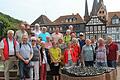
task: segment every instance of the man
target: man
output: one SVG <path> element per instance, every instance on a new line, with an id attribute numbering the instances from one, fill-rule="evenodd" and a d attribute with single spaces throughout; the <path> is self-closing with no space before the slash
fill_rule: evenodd
<path id="1" fill-rule="evenodd" d="M 52 35 L 52 38 L 55 43 L 57 43 L 59 39 L 62 39 L 63 41 L 63 34 L 59 32 L 59 27 L 56 27 L 55 31 Z"/>
<path id="2" fill-rule="evenodd" d="M 75 30 L 74 32 L 74 28 L 71 24 L 69 27 L 69 31 L 70 29 L 71 33 L 70 32 L 71 36 L 73 34 L 77 35 L 76 34 Z"/>
<path id="3" fill-rule="evenodd" d="M 16 47 L 18 48 L 16 49 L 19 49 L 19 53 L 16 54 L 19 59 L 19 68 L 20 76 L 20 80 L 24 80 L 25 79 L 26 80 L 27 77 L 29 80 L 30 76 L 30 62 L 33 56 L 33 50 L 31 46 L 28 42 L 28 35 L 23 35 L 22 38 L 22 42 L 18 44 L 20 45 Z"/>
<path id="4" fill-rule="evenodd" d="M 7 34 L 7 38 L 5 38 L 1 41 L 0 46 L 0 51 L 3 62 L 4 62 L 5 72 L 4 71 L 5 80 L 9 80 L 9 73 L 10 67 L 11 69 L 14 65 L 14 61 L 16 60 L 16 56 L 15 56 L 17 52 L 18 54 L 18 51 L 20 50 L 16 49 L 16 47 L 18 44 L 18 42 L 12 38 L 14 37 L 13 34 L 14 36 L 14 31 L 12 30 L 8 30 Z"/>
<path id="5" fill-rule="evenodd" d="M 35 34 L 35 35 L 37 39 L 40 33 L 41 33 L 40 28 L 40 26 L 37 22 L 35 25 L 35 30 L 33 31 Z"/>
<path id="6" fill-rule="evenodd" d="M 15 35 L 15 39 L 20 43 L 22 39 L 22 35 L 25 35 L 23 34 L 28 35 L 27 31 L 25 30 L 26 28 L 24 23 L 20 23 L 19 28 L 20 26 L 20 30 L 16 31 Z"/>
<path id="7" fill-rule="evenodd" d="M 45 26 L 44 28 L 43 26 L 42 31 L 39 35 L 38 37 L 42 38 L 42 41 L 48 42 L 47 41 L 46 37 L 51 35 L 47 32 L 47 28 Z"/>
<path id="8" fill-rule="evenodd" d="M 107 59 L 108 67 L 111 67 L 116 68 L 116 64 L 118 59 L 118 53 L 119 53 L 118 49 L 118 45 L 112 41 L 112 37 L 110 36 L 108 36 L 107 41 L 107 46 L 106 44 L 107 52 Z"/>
<path id="9" fill-rule="evenodd" d="M 82 48 L 85 44 L 84 34 L 82 33 L 80 33 L 78 41 L 79 43 L 80 48 L 82 49 Z"/>

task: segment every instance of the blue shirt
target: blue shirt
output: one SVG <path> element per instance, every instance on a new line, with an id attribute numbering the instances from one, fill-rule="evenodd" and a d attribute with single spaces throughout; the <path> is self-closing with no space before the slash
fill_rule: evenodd
<path id="1" fill-rule="evenodd" d="M 93 61 L 93 54 L 94 56 L 93 50 L 91 45 L 84 45 L 82 48 L 82 52 L 84 59 L 84 61 Z"/>
<path id="2" fill-rule="evenodd" d="M 46 37 L 51 35 L 47 32 L 45 33 L 40 33 L 38 37 L 41 37 L 42 39 L 42 41 L 48 42 L 47 41 Z"/>
<path id="3" fill-rule="evenodd" d="M 19 46 L 16 47 L 19 49 L 19 54 L 25 59 L 26 59 L 30 58 L 30 55 L 33 54 L 33 50 L 31 45 L 28 44 L 30 43 L 22 44 L 21 42 L 21 48 L 19 43 Z"/>

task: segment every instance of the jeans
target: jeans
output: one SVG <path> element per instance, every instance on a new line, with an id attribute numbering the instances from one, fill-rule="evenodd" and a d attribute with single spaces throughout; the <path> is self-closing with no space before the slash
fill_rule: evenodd
<path id="1" fill-rule="evenodd" d="M 88 67 L 92 66 L 93 67 L 94 62 L 92 61 L 85 61 L 85 66 Z"/>
<path id="2" fill-rule="evenodd" d="M 107 62 L 97 62 L 96 65 L 98 67 L 107 67 Z"/>
<path id="3" fill-rule="evenodd" d="M 108 67 L 111 67 L 116 68 L 117 66 L 117 64 L 115 60 L 109 60 L 107 61 Z"/>
<path id="4" fill-rule="evenodd" d="M 19 63 L 19 68 L 20 80 L 25 80 L 26 78 L 30 78 L 30 67 L 28 67 L 28 65 L 24 63 L 24 62 L 20 60 Z"/>

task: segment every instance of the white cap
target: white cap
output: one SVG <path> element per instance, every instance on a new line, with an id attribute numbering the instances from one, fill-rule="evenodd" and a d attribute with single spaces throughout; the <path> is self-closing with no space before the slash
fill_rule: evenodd
<path id="1" fill-rule="evenodd" d="M 67 31 L 66 29 L 66 32 L 70 32 L 72 31 L 68 29 Z"/>
<path id="2" fill-rule="evenodd" d="M 36 26 L 40 26 L 37 22 L 35 25 Z"/>
<path id="3" fill-rule="evenodd" d="M 80 33 L 80 35 L 85 35 L 82 33 Z"/>
<path id="4" fill-rule="evenodd" d="M 45 44 L 45 41 L 41 41 L 42 44 Z"/>
<path id="5" fill-rule="evenodd" d="M 37 38 L 35 37 L 31 37 L 31 40 L 37 40 Z"/>

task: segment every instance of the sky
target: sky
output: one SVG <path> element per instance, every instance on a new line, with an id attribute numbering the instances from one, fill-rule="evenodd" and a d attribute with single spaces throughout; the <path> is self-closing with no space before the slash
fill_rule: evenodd
<path id="1" fill-rule="evenodd" d="M 85 0 L 0 0 L 0 12 L 4 13 L 13 17 L 20 20 L 28 22 L 30 24 L 41 15 L 46 15 L 49 19 L 53 21 L 59 17 L 60 16 L 67 15 L 71 15 L 73 12 L 74 14 L 79 13 L 81 16 L 82 17 L 84 16 L 85 8 Z M 115 11 L 120 11 L 120 0 L 104 0 L 104 5 L 105 3 L 108 12 Z M 88 5 L 89 11 L 90 13 L 92 8 L 93 2 L 93 0 L 88 0 Z"/>

